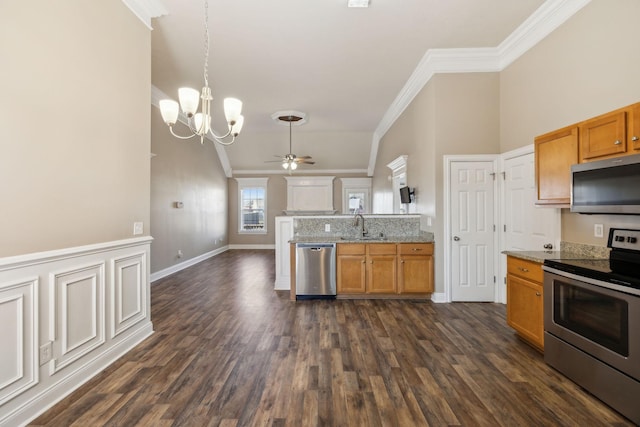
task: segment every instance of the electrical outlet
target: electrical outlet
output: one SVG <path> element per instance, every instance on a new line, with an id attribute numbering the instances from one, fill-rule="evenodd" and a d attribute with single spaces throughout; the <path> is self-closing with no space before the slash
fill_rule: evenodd
<path id="1" fill-rule="evenodd" d="M 183 256 L 183 252 L 180 250 L 177 251 L 177 256 L 178 258 L 182 258 Z"/>
<path id="2" fill-rule="evenodd" d="M 52 357 L 52 342 L 50 341 L 40 347 L 39 352 L 39 361 L 41 366 L 51 361 Z"/>
<path id="3" fill-rule="evenodd" d="M 603 231 L 603 224 L 594 224 L 594 237 L 597 237 L 602 238 L 604 234 Z"/>
<path id="4" fill-rule="evenodd" d="M 331 230 L 330 224 L 325 224 L 325 232 L 330 232 Z"/>
<path id="5" fill-rule="evenodd" d="M 134 222 L 133 227 L 133 234 L 135 235 L 139 235 L 143 234 L 143 222 Z"/>

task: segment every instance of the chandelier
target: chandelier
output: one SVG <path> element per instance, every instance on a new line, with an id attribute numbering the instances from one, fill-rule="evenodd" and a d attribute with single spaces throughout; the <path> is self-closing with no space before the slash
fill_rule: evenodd
<path id="1" fill-rule="evenodd" d="M 179 103 L 170 99 L 158 101 L 163 120 L 167 124 L 172 135 L 180 139 L 188 139 L 198 135 L 203 143 L 207 135 L 217 142 L 223 145 L 231 145 L 242 129 L 244 118 L 241 114 L 242 102 L 235 98 L 224 98 L 224 112 L 228 127 L 228 131 L 224 134 L 217 134 L 211 127 L 211 103 L 212 97 L 208 82 L 209 33 L 208 20 L 208 1 L 205 0 L 204 7 L 205 11 L 204 22 L 205 35 L 204 40 L 205 53 L 204 60 L 204 86 L 201 92 L 191 88 L 185 87 L 179 89 Z M 187 123 L 192 135 L 182 136 L 175 133 L 173 127 L 177 121 L 179 113 L 179 107 L 187 118 Z M 201 112 L 197 112 L 200 98 L 202 102 Z"/>

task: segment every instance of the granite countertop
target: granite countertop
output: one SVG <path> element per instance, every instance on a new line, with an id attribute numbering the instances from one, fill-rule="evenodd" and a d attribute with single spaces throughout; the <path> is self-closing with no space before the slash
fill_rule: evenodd
<path id="1" fill-rule="evenodd" d="M 430 243 L 434 242 L 434 238 L 433 233 L 427 232 L 423 232 L 418 235 L 400 236 L 385 236 L 381 238 L 373 237 L 368 237 L 365 239 L 358 239 L 354 236 L 342 236 L 326 234 L 327 235 L 309 236 L 296 236 L 289 240 L 289 243 Z"/>
<path id="2" fill-rule="evenodd" d="M 593 259 L 604 258 L 601 256 L 597 256 L 597 254 L 587 254 L 579 252 L 572 252 L 564 250 L 559 251 L 503 251 L 502 253 L 506 255 L 534 262 L 543 263 L 547 259 L 582 259 L 593 258 Z"/>

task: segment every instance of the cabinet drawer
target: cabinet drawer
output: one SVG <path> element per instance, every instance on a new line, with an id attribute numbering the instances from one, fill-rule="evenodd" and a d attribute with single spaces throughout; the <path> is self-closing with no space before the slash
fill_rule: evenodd
<path id="1" fill-rule="evenodd" d="M 433 243 L 403 243 L 398 245 L 398 254 L 405 255 L 433 255 Z"/>
<path id="2" fill-rule="evenodd" d="M 337 246 L 337 255 L 365 255 L 365 244 L 338 243 Z"/>
<path id="3" fill-rule="evenodd" d="M 543 282 L 543 273 L 542 268 L 540 263 L 535 262 L 521 259 L 513 257 L 508 257 L 507 262 L 507 269 L 508 273 L 536 282 L 541 283 Z"/>
<path id="4" fill-rule="evenodd" d="M 371 243 L 367 245 L 367 253 L 370 255 L 396 255 L 396 244 L 388 243 Z"/>

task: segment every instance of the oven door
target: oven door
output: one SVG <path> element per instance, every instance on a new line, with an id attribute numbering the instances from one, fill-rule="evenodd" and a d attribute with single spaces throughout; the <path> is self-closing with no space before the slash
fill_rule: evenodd
<path id="1" fill-rule="evenodd" d="M 544 325 L 547 332 L 640 381 L 640 335 L 637 330 L 640 326 L 640 296 L 627 293 L 618 288 L 623 287 L 557 270 L 544 266 Z"/>

